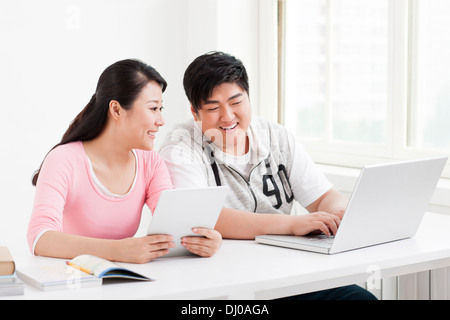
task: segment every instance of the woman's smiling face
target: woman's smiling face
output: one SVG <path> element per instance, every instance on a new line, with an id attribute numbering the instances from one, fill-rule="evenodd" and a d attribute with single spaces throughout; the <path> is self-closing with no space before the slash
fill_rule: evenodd
<path id="1" fill-rule="evenodd" d="M 133 148 L 145 150 L 153 150 L 155 135 L 159 128 L 164 125 L 164 120 L 161 111 L 163 107 L 162 104 L 162 90 L 160 85 L 154 81 L 150 81 L 142 90 L 140 94 L 134 102 L 132 108 L 126 112 L 126 129 L 124 134 L 128 135 L 129 141 L 133 144 Z"/>

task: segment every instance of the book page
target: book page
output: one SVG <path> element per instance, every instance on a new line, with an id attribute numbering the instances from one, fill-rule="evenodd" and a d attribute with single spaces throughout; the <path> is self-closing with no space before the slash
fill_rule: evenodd
<path id="1" fill-rule="evenodd" d="M 122 267 L 115 263 L 95 256 L 89 255 L 81 255 L 76 257 L 70 261 L 75 267 L 79 267 L 83 271 L 89 273 L 95 276 L 100 278 L 109 277 L 114 277 L 127 278 L 139 280 L 152 280 L 152 279 Z"/>
<path id="2" fill-rule="evenodd" d="M 119 265 L 104 259 L 95 256 L 89 255 L 80 255 L 71 260 L 71 263 L 88 271 L 93 275 L 97 277 L 101 277 L 103 273 L 113 268 L 118 268 L 123 269 Z"/>

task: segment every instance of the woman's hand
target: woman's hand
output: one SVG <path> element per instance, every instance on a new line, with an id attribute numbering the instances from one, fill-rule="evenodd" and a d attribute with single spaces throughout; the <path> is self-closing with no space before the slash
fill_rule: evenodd
<path id="1" fill-rule="evenodd" d="M 193 253 L 203 257 L 210 257 L 215 254 L 220 247 L 222 242 L 221 234 L 217 231 L 212 229 L 202 228 L 192 228 L 193 232 L 201 236 L 182 237 L 181 244 L 188 250 Z"/>
<path id="2" fill-rule="evenodd" d="M 117 245 L 115 248 L 114 256 L 117 257 L 113 260 L 124 262 L 133 263 L 145 263 L 157 258 L 169 254 L 169 249 L 175 246 L 172 236 L 168 235 L 149 235 L 147 236 L 118 240 Z"/>

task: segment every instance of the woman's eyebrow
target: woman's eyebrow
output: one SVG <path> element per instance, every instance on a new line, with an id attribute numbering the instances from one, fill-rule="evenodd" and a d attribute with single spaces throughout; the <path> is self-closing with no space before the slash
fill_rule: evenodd
<path id="1" fill-rule="evenodd" d="M 150 100 L 145 103 L 160 103 L 161 102 L 162 104 L 163 100 Z"/>

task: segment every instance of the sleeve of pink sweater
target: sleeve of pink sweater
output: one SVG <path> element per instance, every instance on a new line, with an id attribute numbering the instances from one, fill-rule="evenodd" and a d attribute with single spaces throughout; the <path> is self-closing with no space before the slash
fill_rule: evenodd
<path id="1" fill-rule="evenodd" d="M 48 230 L 62 231 L 63 213 L 67 195 L 72 185 L 74 169 L 70 160 L 71 152 L 63 152 L 63 148 L 56 148 L 47 155 L 42 165 L 37 183 L 32 214 L 28 228 L 27 238 L 29 246 L 32 251 L 35 238 L 40 234 Z"/>
<path id="2" fill-rule="evenodd" d="M 147 176 L 146 179 L 147 183 L 146 192 L 146 198 L 145 202 L 150 209 L 153 214 L 160 195 L 163 190 L 168 189 L 172 189 L 173 185 L 171 177 L 168 169 L 164 161 L 157 152 L 151 152 L 150 157 L 143 157 L 139 156 L 140 159 L 145 159 L 142 168 Z M 139 150 L 135 150 L 138 155 L 144 154 L 149 152 Z"/>

